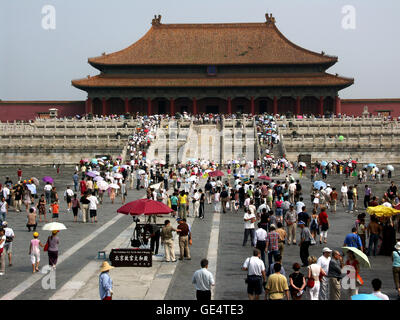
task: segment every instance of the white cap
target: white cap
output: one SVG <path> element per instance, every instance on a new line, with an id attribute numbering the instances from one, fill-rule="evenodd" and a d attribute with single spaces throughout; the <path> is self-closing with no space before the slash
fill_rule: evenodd
<path id="1" fill-rule="evenodd" d="M 329 252 L 330 253 L 333 251 L 327 247 L 323 248 L 323 252 L 322 250 L 323 253 Z"/>

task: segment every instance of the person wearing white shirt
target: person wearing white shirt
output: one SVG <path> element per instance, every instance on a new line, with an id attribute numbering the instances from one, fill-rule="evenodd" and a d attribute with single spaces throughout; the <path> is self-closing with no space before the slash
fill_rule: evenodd
<path id="1" fill-rule="evenodd" d="M 51 196 L 52 186 L 49 182 L 47 183 L 46 184 L 44 188 L 46 200 L 46 203 L 49 204 L 51 203 Z"/>
<path id="2" fill-rule="evenodd" d="M 264 263 L 265 266 L 265 251 L 266 245 L 267 231 L 259 226 L 262 224 L 258 223 L 258 228 L 255 233 L 254 246 L 255 247 L 261 251 L 261 259 Z"/>
<path id="3" fill-rule="evenodd" d="M 248 286 L 247 290 L 249 299 L 252 300 L 258 300 L 262 292 L 263 281 L 266 282 L 266 278 L 265 265 L 261 259 L 260 260 L 261 253 L 259 249 L 253 249 L 253 256 L 246 259 L 242 267 L 242 271 L 247 271 L 247 282 Z"/>
<path id="4" fill-rule="evenodd" d="M 323 250 L 323 255 L 318 258 L 317 263 L 325 272 L 327 275 L 329 271 L 329 264 L 331 260 L 331 254 L 332 250 L 327 247 L 326 246 Z M 325 275 L 321 280 L 320 283 L 319 300 L 328 300 L 328 294 L 329 290 L 328 289 L 328 279 Z"/>
<path id="5" fill-rule="evenodd" d="M 389 297 L 385 294 L 384 294 L 380 291 L 382 286 L 382 282 L 380 279 L 376 278 L 372 280 L 372 285 L 374 290 L 371 294 L 383 300 L 389 300 Z"/>
<path id="6" fill-rule="evenodd" d="M 5 233 L 4 229 L 0 228 L 0 266 L 0 276 L 4 275 L 5 273 L 5 257 L 4 246 L 6 239 Z"/>
<path id="7" fill-rule="evenodd" d="M 10 204 L 9 201 L 10 203 L 9 198 L 10 192 L 9 188 L 5 185 L 3 187 L 3 195 L 7 203 Z"/>
<path id="8" fill-rule="evenodd" d="M 192 197 L 193 209 L 193 215 L 194 217 L 198 217 L 199 216 L 200 198 L 200 193 L 195 189 Z"/>
<path id="9" fill-rule="evenodd" d="M 89 205 L 90 218 L 92 218 L 92 223 L 96 222 L 97 224 L 97 206 L 99 203 L 96 196 L 91 195 L 86 199 L 90 202 Z"/>
<path id="10" fill-rule="evenodd" d="M 245 230 L 244 231 L 244 235 L 243 246 L 245 246 L 249 235 L 251 236 L 251 244 L 253 245 L 255 237 L 255 226 L 254 224 L 256 220 L 256 217 L 254 213 L 252 213 L 247 209 L 245 209 L 246 211 L 244 215 L 244 226 Z"/>
<path id="11" fill-rule="evenodd" d="M 302 213 L 302 208 L 306 205 L 302 202 L 303 200 L 302 196 L 300 199 L 301 200 L 297 202 L 296 205 L 296 212 L 298 215 L 301 211 Z"/>
<path id="12" fill-rule="evenodd" d="M 265 208 L 267 212 L 271 211 L 270 207 L 267 205 L 266 200 L 267 199 L 263 199 L 264 203 L 259 206 L 257 210 L 257 213 L 260 214 L 261 214 L 263 209 Z"/>
<path id="13" fill-rule="evenodd" d="M 198 301 L 210 301 L 211 299 L 211 287 L 215 285 L 215 282 L 213 276 L 211 272 L 207 270 L 208 266 L 208 260 L 206 259 L 202 259 L 200 265 L 201 265 L 201 269 L 197 270 L 194 274 L 192 278 L 192 282 L 195 286 L 196 290 L 196 297 Z"/>
<path id="14" fill-rule="evenodd" d="M 348 204 L 348 197 L 347 193 L 348 191 L 348 187 L 347 187 L 345 182 L 343 182 L 343 184 L 341 188 L 341 198 L 343 206 L 346 207 Z"/>
<path id="15" fill-rule="evenodd" d="M 253 168 L 249 169 L 249 174 L 250 178 L 254 178 L 255 174 L 255 170 L 256 169 Z"/>
<path id="16" fill-rule="evenodd" d="M 9 262 L 9 266 L 12 266 L 12 247 L 15 236 L 13 229 L 9 227 L 8 226 L 6 221 L 3 221 L 2 226 L 4 230 L 6 238 L 6 242 L 5 240 L 3 251 L 4 249 L 4 254 L 7 254 L 8 256 Z"/>
<path id="17" fill-rule="evenodd" d="M 234 183 L 236 187 L 238 186 L 241 181 L 240 178 L 237 178 Z"/>
<path id="18" fill-rule="evenodd" d="M 289 193 L 290 201 L 291 203 L 295 203 L 294 197 L 295 195 L 296 187 L 296 183 L 294 182 L 289 184 Z"/>

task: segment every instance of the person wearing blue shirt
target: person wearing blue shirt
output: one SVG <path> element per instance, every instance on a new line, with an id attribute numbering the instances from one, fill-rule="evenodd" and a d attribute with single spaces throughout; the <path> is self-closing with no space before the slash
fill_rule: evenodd
<path id="1" fill-rule="evenodd" d="M 112 280 L 109 274 L 109 270 L 113 269 L 115 267 L 110 266 L 108 262 L 104 261 L 100 270 L 99 283 L 99 287 L 100 299 L 103 300 L 112 300 L 112 297 L 113 293 L 112 289 L 113 283 L 112 285 Z"/>
<path id="2" fill-rule="evenodd" d="M 357 233 L 357 230 L 354 226 L 351 233 L 347 235 L 344 241 L 344 246 L 350 247 L 354 247 L 362 251 L 363 251 L 363 249 L 362 242 L 360 237 Z"/>
<path id="3" fill-rule="evenodd" d="M 74 189 L 76 193 L 78 191 L 78 187 L 79 177 L 77 172 L 75 172 L 73 176 L 74 185 Z"/>

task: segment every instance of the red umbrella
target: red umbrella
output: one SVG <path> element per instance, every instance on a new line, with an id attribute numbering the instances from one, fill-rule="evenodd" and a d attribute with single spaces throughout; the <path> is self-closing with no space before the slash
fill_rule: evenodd
<path id="1" fill-rule="evenodd" d="M 265 180 L 271 180 L 271 178 L 267 176 L 261 176 L 259 177 L 258 178 L 258 179 Z"/>
<path id="2" fill-rule="evenodd" d="M 353 160 L 351 161 L 353 164 L 357 164 L 357 161 Z"/>
<path id="3" fill-rule="evenodd" d="M 149 199 L 138 199 L 140 200 L 133 201 L 126 204 L 118 209 L 117 212 L 120 213 L 134 215 L 140 215 L 144 214 L 145 215 L 168 214 L 174 211 L 173 210 L 161 202 Z"/>
<path id="4" fill-rule="evenodd" d="M 224 176 L 224 173 L 222 171 L 216 170 L 217 171 L 209 172 L 209 176 L 211 177 L 220 176 Z"/>

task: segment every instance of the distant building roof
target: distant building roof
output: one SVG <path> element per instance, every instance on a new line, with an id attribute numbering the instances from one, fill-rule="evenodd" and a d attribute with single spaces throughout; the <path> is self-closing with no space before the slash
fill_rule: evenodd
<path id="1" fill-rule="evenodd" d="M 289 41 L 278 29 L 275 24 L 275 18 L 267 14 L 265 23 L 232 23 L 210 24 L 161 24 L 161 15 L 153 19 L 152 26 L 148 32 L 139 40 L 127 48 L 117 52 L 89 59 L 89 63 L 94 66 L 99 65 L 218 65 L 241 64 L 325 64 L 332 65 L 337 62 L 337 57 L 328 56 L 323 53 L 317 53 L 303 48 Z"/>

